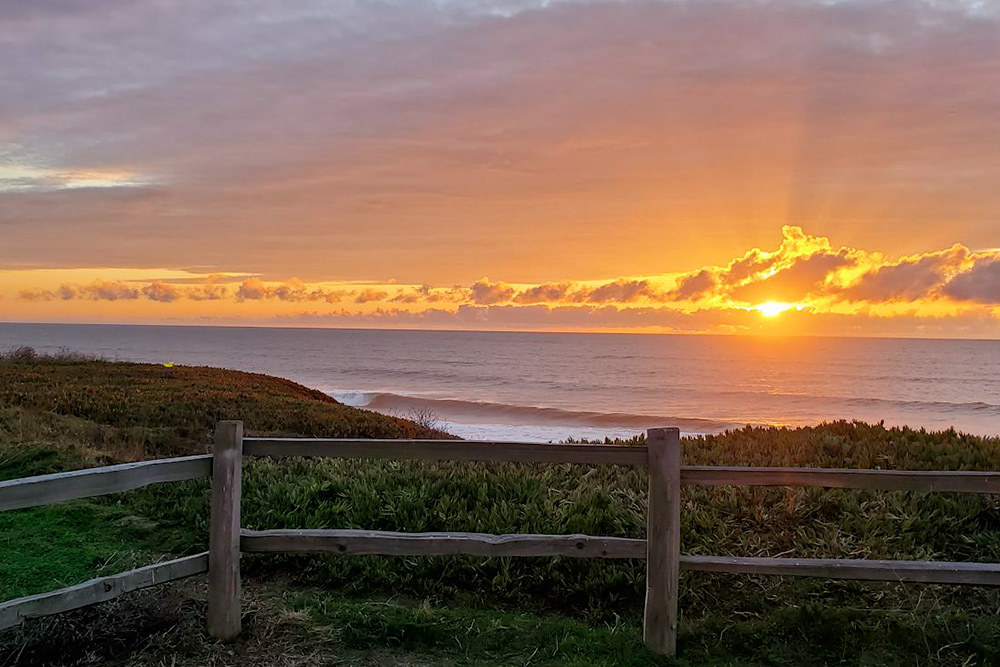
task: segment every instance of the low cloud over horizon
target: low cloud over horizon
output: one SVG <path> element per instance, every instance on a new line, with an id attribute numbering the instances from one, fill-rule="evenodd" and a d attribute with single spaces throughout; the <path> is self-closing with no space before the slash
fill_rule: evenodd
<path id="1" fill-rule="evenodd" d="M 260 276 L 182 274 L 163 277 L 127 277 L 128 271 L 120 269 L 118 279 L 101 278 L 99 270 L 89 282 L 65 282 L 43 289 L 19 288 L 0 307 L 15 318 L 19 309 L 50 320 L 69 304 L 105 304 L 107 317 L 136 312 L 126 304 L 145 303 L 140 320 L 197 322 L 215 320 L 339 326 L 370 325 L 394 326 L 700 332 L 731 333 L 769 331 L 864 333 L 911 335 L 989 335 L 1000 323 L 1000 250 L 974 251 L 962 245 L 899 257 L 833 244 L 826 237 L 808 234 L 798 226 L 784 226 L 778 246 L 769 249 L 753 248 L 723 264 L 703 266 L 693 271 L 597 280 L 566 280 L 538 283 L 510 283 L 485 277 L 466 285 L 411 285 L 392 282 L 306 282 L 296 277 L 268 281 Z M 5 281 L 31 281 L 35 271 L 6 272 Z M 59 272 L 44 275 L 50 282 Z"/>

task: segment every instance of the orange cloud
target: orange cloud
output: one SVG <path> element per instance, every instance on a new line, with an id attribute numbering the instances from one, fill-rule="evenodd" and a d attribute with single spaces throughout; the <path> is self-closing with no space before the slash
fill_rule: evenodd
<path id="1" fill-rule="evenodd" d="M 372 302 L 378 302 L 386 300 L 389 297 L 388 292 L 375 289 L 364 289 L 357 293 L 354 299 L 355 304 L 362 304 Z"/>
<path id="2" fill-rule="evenodd" d="M 184 291 L 184 297 L 197 301 L 216 301 L 224 299 L 228 296 L 228 289 L 223 285 L 217 284 L 221 277 L 212 275 L 207 278 L 203 284 L 198 286 L 189 288 Z"/>
<path id="3" fill-rule="evenodd" d="M 491 282 L 487 276 L 473 283 L 469 290 L 471 299 L 474 303 L 482 305 L 489 305 L 512 300 L 515 296 L 515 289 L 506 283 L 498 282 Z"/>
<path id="4" fill-rule="evenodd" d="M 711 269 L 702 269 L 694 273 L 681 277 L 678 281 L 676 288 L 667 295 L 672 301 L 695 301 L 713 292 L 717 287 L 718 279 Z"/>
<path id="5" fill-rule="evenodd" d="M 573 284 L 569 282 L 560 282 L 558 283 L 546 283 L 525 289 L 517 294 L 514 299 L 517 303 L 528 304 L 545 303 L 558 302 L 564 300 L 573 288 Z"/>
<path id="6" fill-rule="evenodd" d="M 267 286 L 258 278 L 251 278 L 244 281 L 237 290 L 236 295 L 237 300 L 243 301 L 246 300 L 259 300 L 267 298 L 271 292 Z"/>
<path id="7" fill-rule="evenodd" d="M 283 283 L 273 284 L 266 283 L 258 277 L 246 278 L 239 286 L 235 294 L 237 301 L 251 301 L 274 300 L 290 302 L 325 301 L 329 303 L 336 303 L 353 294 L 353 292 L 337 289 L 325 289 L 321 287 L 312 287 L 296 277 L 291 278 Z M 203 291 L 210 286 L 206 285 Z"/>
<path id="8" fill-rule="evenodd" d="M 139 287 L 123 281 L 99 281 L 89 284 L 64 284 L 54 290 L 22 290 L 19 295 L 20 300 L 32 302 L 84 300 L 101 301 L 133 301 L 141 299 L 163 303 L 172 303 L 182 299 L 201 300 L 220 300 L 226 298 L 228 291 L 225 286 L 215 284 L 214 279 L 210 276 L 204 284 L 191 287 L 183 287 L 164 280 L 155 280 Z"/>
<path id="9" fill-rule="evenodd" d="M 903 258 L 896 262 L 884 264 L 863 274 L 858 281 L 842 292 L 841 297 L 854 301 L 880 302 L 893 301 L 912 301 L 934 295 L 948 279 L 962 269 L 970 255 L 969 249 L 957 244 L 948 250 Z"/>
<path id="10" fill-rule="evenodd" d="M 181 295 L 180 289 L 174 286 L 161 281 L 157 281 L 142 288 L 141 292 L 147 298 L 153 301 L 164 302 L 172 302 L 177 300 Z"/>
<path id="11" fill-rule="evenodd" d="M 949 298 L 959 301 L 969 301 L 993 305 L 1000 304 L 1000 256 L 983 255 L 977 258 L 972 267 L 967 270 L 953 276 L 942 288 L 942 293 Z"/>
<path id="12" fill-rule="evenodd" d="M 42 310 L 47 302 L 104 302 L 118 314 L 145 303 L 145 312 L 197 313 L 201 316 L 261 321 L 276 317 L 339 318 L 350 322 L 371 321 L 419 326 L 639 329 L 739 332 L 759 327 L 811 329 L 807 322 L 824 323 L 824 331 L 881 332 L 895 321 L 904 335 L 906 325 L 923 332 L 945 330 L 950 321 L 961 336 L 992 326 L 1000 336 L 1000 251 L 973 252 L 963 245 L 897 258 L 857 248 L 833 246 L 826 237 L 810 235 L 798 226 L 784 226 L 780 243 L 772 249 L 752 248 L 729 261 L 683 273 L 620 277 L 601 281 L 569 279 L 531 284 L 481 278 L 467 286 L 437 287 L 425 284 L 307 282 L 295 277 L 278 282 L 257 276 L 183 278 L 94 280 L 84 283 L 65 282 L 54 288 L 20 290 L 20 299 L 2 305 L 8 311 L 17 301 Z M 294 306 L 310 303 L 319 310 L 304 312 Z M 324 312 L 323 304 L 347 304 Z M 234 290 L 220 283 L 225 279 L 237 283 Z M 761 313 L 777 315 L 764 324 Z M 202 301 L 215 301 L 211 308 L 199 306 Z M 846 324 L 854 317 L 855 330 Z"/>
<path id="13" fill-rule="evenodd" d="M 99 301 L 135 300 L 140 298 L 144 292 L 121 281 L 99 281 L 86 285 L 74 285 L 64 284 L 56 291 L 24 291 L 20 292 L 20 299 L 28 301 L 46 301 L 84 299 Z"/>
<path id="14" fill-rule="evenodd" d="M 595 303 L 631 303 L 644 298 L 651 299 L 656 298 L 656 291 L 647 280 L 626 280 L 620 279 L 586 291 L 581 291 L 574 294 L 577 300 Z"/>

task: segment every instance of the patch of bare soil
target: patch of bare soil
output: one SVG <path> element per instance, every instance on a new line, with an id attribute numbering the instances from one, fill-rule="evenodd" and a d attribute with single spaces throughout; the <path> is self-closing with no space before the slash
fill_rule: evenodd
<path id="1" fill-rule="evenodd" d="M 203 576 L 131 594 L 107 603 L 27 622 L 19 628 L 0 632 L 0 667 L 78 667 L 98 665 L 113 667 L 302 667 L 334 666 L 355 667 L 438 667 L 446 663 L 425 660 L 380 649 L 367 652 L 346 650 L 338 646 L 335 635 L 325 628 L 313 628 L 303 614 L 289 610 L 283 599 L 287 589 L 280 581 L 264 584 L 252 583 L 244 588 L 243 633 L 238 641 L 226 644 L 213 639 L 205 632 L 206 604 L 206 585 Z"/>

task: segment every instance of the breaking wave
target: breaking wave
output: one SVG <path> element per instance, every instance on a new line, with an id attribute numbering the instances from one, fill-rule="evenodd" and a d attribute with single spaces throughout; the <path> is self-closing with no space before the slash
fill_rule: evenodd
<path id="1" fill-rule="evenodd" d="M 425 410 L 444 420 L 472 423 L 490 423 L 499 424 L 569 426 L 596 428 L 600 427 L 638 430 L 666 426 L 676 426 L 687 432 L 709 433 L 742 427 L 742 423 L 716 420 L 611 412 L 580 411 L 557 408 L 507 404 L 494 402 L 412 396 L 386 392 L 329 392 L 333 398 L 348 405 L 401 416 Z"/>

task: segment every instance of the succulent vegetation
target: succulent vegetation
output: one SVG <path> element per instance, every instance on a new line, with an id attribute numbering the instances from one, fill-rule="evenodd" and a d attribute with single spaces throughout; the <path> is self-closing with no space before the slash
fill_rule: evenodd
<path id="1" fill-rule="evenodd" d="M 259 555 L 243 557 L 252 618 L 246 636 L 231 656 L 200 634 L 202 602 L 195 590 L 175 594 L 190 602 L 187 613 L 112 656 L 124 664 L 254 664 L 247 655 L 268 648 L 260 632 L 272 633 L 272 664 L 294 655 L 311 665 L 336 659 L 348 664 L 655 664 L 640 646 L 644 569 L 642 562 L 571 559 L 334 557 Z M 216 419 L 243 419 L 250 433 L 376 437 L 441 437 L 440 433 L 414 423 L 344 406 L 324 395 L 276 378 L 216 369 L 127 364 L 20 354 L 0 362 L 0 479 L 84 466 L 206 451 Z M 388 530 L 559 533 L 644 537 L 645 471 L 632 467 L 290 459 L 246 462 L 242 522 L 249 528 L 362 528 Z M 1000 592 L 981 588 L 884 584 L 691 573 L 682 576 L 680 661 L 684 665 L 825 665 L 829 664 L 984 665 L 1000 663 Z M 688 487 L 683 492 L 683 551 L 702 554 L 1000 561 L 1000 502 L 993 496 L 809 489 Z M 48 590 L 165 555 L 201 551 L 206 543 L 209 493 L 206 481 L 158 486 L 101 500 L 0 514 L 0 598 Z M 966 470 L 1000 470 L 1000 440 L 837 421 L 810 429 L 751 428 L 683 441 L 683 462 L 703 465 L 753 465 Z M 145 610 L 118 604 L 0 634 L 0 665 L 8 655 L 35 656 L 41 636 L 65 634 L 65 646 L 88 645 L 80 631 L 125 613 L 161 614 L 163 595 L 141 594 Z M 294 652 L 304 640 L 320 648 L 312 658 Z M 64 651 L 58 660 L 71 665 L 83 654 Z"/>

